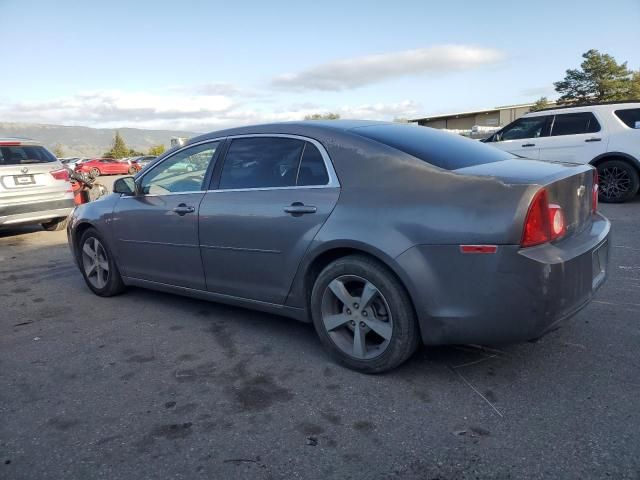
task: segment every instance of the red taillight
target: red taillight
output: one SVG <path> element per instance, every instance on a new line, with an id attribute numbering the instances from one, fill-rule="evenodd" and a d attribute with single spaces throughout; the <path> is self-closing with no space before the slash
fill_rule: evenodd
<path id="1" fill-rule="evenodd" d="M 69 175 L 67 170 L 65 169 L 61 169 L 59 170 L 55 170 L 50 172 L 50 173 L 56 180 L 60 180 L 69 181 Z"/>
<path id="2" fill-rule="evenodd" d="M 598 208 L 598 204 L 599 182 L 599 177 L 597 169 L 593 168 L 593 175 L 592 198 L 592 213 L 596 213 Z"/>
<path id="3" fill-rule="evenodd" d="M 558 239 L 565 235 L 566 231 L 566 225 L 563 210 L 559 205 L 553 204 L 549 205 L 547 190 L 541 189 L 535 195 L 529 207 L 525 221 L 521 243 L 521 247 L 529 247 L 541 244 Z"/>

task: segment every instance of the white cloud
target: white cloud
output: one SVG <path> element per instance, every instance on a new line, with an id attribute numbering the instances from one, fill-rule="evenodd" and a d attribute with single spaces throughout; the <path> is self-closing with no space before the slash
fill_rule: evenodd
<path id="1" fill-rule="evenodd" d="M 164 95 L 142 92 L 100 91 L 98 92 L 83 92 L 70 97 L 62 98 L 46 102 L 22 102 L 0 106 L 0 116 L 6 120 L 15 121 L 108 127 L 113 126 L 125 126 L 156 127 L 175 124 L 183 124 L 223 114 L 231 109 L 236 103 L 224 95 Z"/>
<path id="2" fill-rule="evenodd" d="M 466 70 L 495 64 L 504 58 L 504 54 L 497 49 L 463 45 L 443 45 L 437 46 L 339 60 L 319 65 L 297 73 L 287 73 L 274 78 L 271 83 L 273 87 L 286 90 L 314 90 L 337 91 L 355 88 L 397 77 L 419 74 L 439 75 L 455 71 Z"/>
<path id="3" fill-rule="evenodd" d="M 288 103 L 279 102 L 275 105 L 252 98 L 246 101 L 240 98 L 216 94 L 187 95 L 179 93 L 176 87 L 158 93 L 113 91 L 82 92 L 70 97 L 60 98 L 45 102 L 25 102 L 0 104 L 0 117 L 5 121 L 59 124 L 109 128 L 130 127 L 140 128 L 181 130 L 201 132 L 242 125 L 271 122 L 301 120 L 307 115 L 315 113 L 336 112 L 343 118 L 353 118 L 383 120 L 391 120 L 397 117 L 412 117 L 417 113 L 419 105 L 409 100 L 392 103 L 338 104 L 329 105 L 318 102 L 303 101 Z"/>

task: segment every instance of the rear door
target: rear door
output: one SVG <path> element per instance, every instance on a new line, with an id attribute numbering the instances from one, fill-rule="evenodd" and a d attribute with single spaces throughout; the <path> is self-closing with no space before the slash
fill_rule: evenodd
<path id="1" fill-rule="evenodd" d="M 494 135 L 491 142 L 486 142 L 490 145 L 508 152 L 528 158 L 539 159 L 540 150 L 539 143 L 541 139 L 547 136 L 550 122 L 552 116 L 543 115 L 539 116 L 521 117 L 505 127 Z"/>
<path id="2" fill-rule="evenodd" d="M 607 141 L 601 126 L 594 114 L 590 112 L 575 112 L 573 113 L 560 113 L 555 115 L 551 123 L 549 136 L 538 139 L 537 143 L 540 149 L 540 159 L 578 163 L 588 163 L 596 157 L 606 151 Z"/>
<path id="3" fill-rule="evenodd" d="M 179 150 L 156 165 L 137 180 L 140 192 L 133 196 L 121 196 L 115 207 L 113 215 L 113 230 L 124 276 L 195 289 L 206 290 L 198 239 L 198 210 L 205 193 L 204 186 L 208 181 L 220 141 L 210 141 Z M 172 168 L 187 158 L 192 159 L 197 168 L 190 171 Z"/>
<path id="4" fill-rule="evenodd" d="M 333 209 L 339 196 L 339 184 L 329 158 L 322 146 L 314 140 L 288 135 L 271 136 L 270 135 L 232 137 L 216 183 L 203 199 L 200 210 L 200 243 L 208 290 L 216 293 L 283 305 L 299 264 L 310 243 Z"/>

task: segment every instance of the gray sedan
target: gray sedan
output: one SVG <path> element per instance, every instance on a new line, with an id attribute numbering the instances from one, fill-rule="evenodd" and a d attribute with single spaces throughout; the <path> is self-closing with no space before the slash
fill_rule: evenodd
<path id="1" fill-rule="evenodd" d="M 133 285 L 272 312 L 313 323 L 322 343 L 339 362 L 363 372 L 382 372 L 403 363 L 419 345 L 514 342 L 535 339 L 587 304 L 606 277 L 610 223 L 597 210 L 597 186 L 593 167 L 523 159 L 465 138 L 423 127 L 363 121 L 310 121 L 236 128 L 200 136 L 168 152 L 136 176 L 117 180 L 112 196 L 76 208 L 67 229 L 71 251 L 89 288 L 99 296 L 112 296 Z M 173 168 L 185 164 L 193 165 L 194 169 Z"/>

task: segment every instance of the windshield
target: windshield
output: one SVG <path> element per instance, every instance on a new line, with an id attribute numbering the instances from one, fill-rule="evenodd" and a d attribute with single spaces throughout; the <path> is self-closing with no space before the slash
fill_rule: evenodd
<path id="1" fill-rule="evenodd" d="M 57 158 L 42 146 L 26 145 L 12 145 L 10 146 L 0 146 L 0 165 L 14 165 L 55 162 Z"/>

